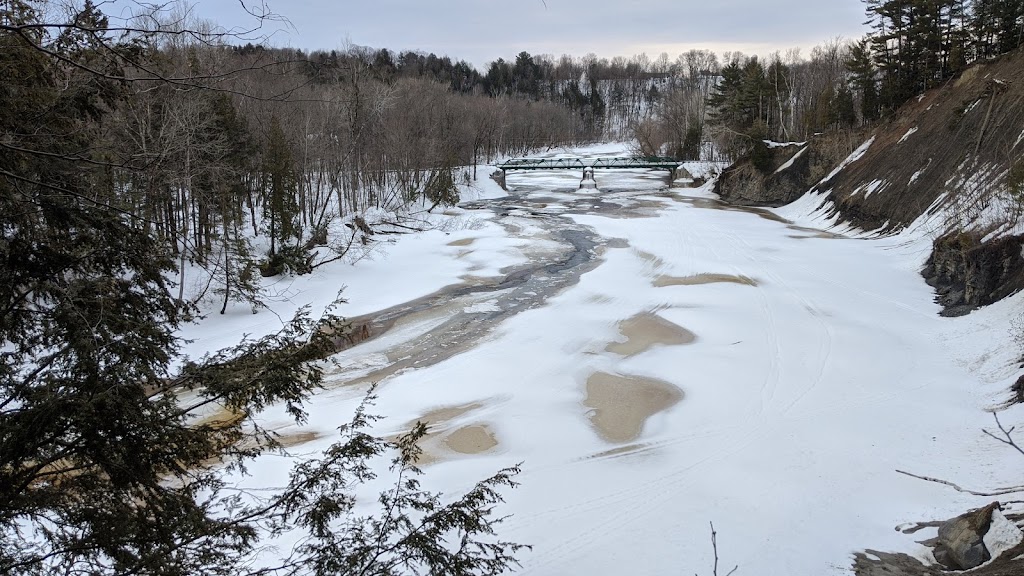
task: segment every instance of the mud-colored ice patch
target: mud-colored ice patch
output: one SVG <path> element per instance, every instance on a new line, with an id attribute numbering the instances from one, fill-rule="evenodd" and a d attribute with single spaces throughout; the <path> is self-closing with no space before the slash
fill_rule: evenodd
<path id="1" fill-rule="evenodd" d="M 484 406 L 479 403 L 470 403 L 466 404 L 439 408 L 428 412 L 416 420 L 422 422 L 427 425 L 429 429 L 440 427 L 452 420 Z M 416 424 L 414 421 L 409 424 Z"/>
<path id="2" fill-rule="evenodd" d="M 315 431 L 301 430 L 285 430 L 277 433 L 276 440 L 282 448 L 291 448 L 300 446 L 316 440 L 320 438 L 321 434 Z"/>
<path id="3" fill-rule="evenodd" d="M 671 200 L 681 203 L 688 204 L 696 208 L 739 212 L 743 212 L 755 215 L 763 219 L 784 224 L 791 224 L 791 221 L 763 208 L 730 205 L 720 200 L 705 198 L 677 195 L 673 195 Z"/>
<path id="4" fill-rule="evenodd" d="M 683 286 L 691 286 L 718 283 L 730 283 L 751 286 L 758 286 L 758 281 L 752 278 L 741 275 L 732 275 L 716 273 L 704 273 L 688 276 L 673 276 L 663 275 L 656 278 L 652 284 L 656 287 Z"/>
<path id="5" fill-rule="evenodd" d="M 619 323 L 619 332 L 626 337 L 626 342 L 615 342 L 608 345 L 606 351 L 628 357 L 639 354 L 656 345 L 683 345 L 693 343 L 696 339 L 696 335 L 690 331 L 667 320 L 656 314 L 649 312 L 645 312 L 636 315 Z"/>
<path id="6" fill-rule="evenodd" d="M 589 416 L 592 425 L 599 436 L 604 440 L 611 443 L 620 443 L 631 442 L 639 437 L 648 418 L 677 404 L 683 397 L 682 391 L 671 383 L 647 377 L 615 375 L 597 371 L 588 378 L 586 386 L 587 396 L 582 404 L 591 409 Z"/>
<path id="7" fill-rule="evenodd" d="M 422 452 L 415 463 L 420 466 L 427 466 L 450 458 L 453 454 L 474 455 L 487 452 L 499 444 L 497 437 L 487 425 L 476 423 L 451 430 L 450 422 L 484 406 L 480 403 L 471 403 L 461 405 L 444 407 L 433 410 L 408 423 L 404 428 L 408 430 L 412 429 L 418 421 L 427 425 L 427 432 L 417 443 Z M 388 438 L 392 442 L 397 441 L 402 435 L 398 434 Z"/>
<path id="8" fill-rule="evenodd" d="M 787 237 L 795 239 L 806 239 L 810 238 L 831 239 L 842 239 L 846 238 L 845 236 L 822 230 L 793 225 L 789 225 L 788 228 L 801 234 L 786 235 Z"/>
<path id="9" fill-rule="evenodd" d="M 498 445 L 498 441 L 492 431 L 486 425 L 473 425 L 460 428 L 444 438 L 444 444 L 453 451 L 462 454 L 472 455 L 484 453 Z"/>
<path id="10" fill-rule="evenodd" d="M 475 242 L 476 238 L 462 238 L 464 239 L 459 239 L 448 243 L 447 246 L 460 247 L 464 247 L 469 246 Z"/>
<path id="11" fill-rule="evenodd" d="M 607 450 L 596 453 L 585 458 L 589 460 L 610 458 L 614 458 L 637 453 L 649 449 L 651 445 L 643 443 L 635 443 L 620 446 Z"/>
<path id="12" fill-rule="evenodd" d="M 654 254 L 641 250 L 635 249 L 634 252 L 638 258 L 647 263 L 655 270 L 659 270 L 665 266 L 664 260 Z"/>

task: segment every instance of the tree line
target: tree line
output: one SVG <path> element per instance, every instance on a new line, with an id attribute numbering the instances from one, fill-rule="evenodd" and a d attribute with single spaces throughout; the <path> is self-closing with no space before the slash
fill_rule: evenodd
<path id="1" fill-rule="evenodd" d="M 1018 49 L 1024 44 L 1024 0 L 864 0 L 870 32 L 857 42 L 832 41 L 813 49 L 807 61 L 791 50 L 783 57 L 777 53 L 765 58 L 727 55 L 712 84 L 713 90 L 701 103 L 694 89 L 685 90 L 701 112 L 680 115 L 671 103 L 681 95 L 674 94 L 662 101 L 654 127 L 640 124 L 639 141 L 653 138 L 651 149 L 668 140 L 668 149 L 694 159 L 700 151 L 696 146 L 704 133 L 704 105 L 711 109 L 707 135 L 729 159 L 749 151 L 765 138 L 781 141 L 804 140 L 817 133 L 860 126 L 889 115 L 909 99 L 952 78 L 973 63 Z"/>

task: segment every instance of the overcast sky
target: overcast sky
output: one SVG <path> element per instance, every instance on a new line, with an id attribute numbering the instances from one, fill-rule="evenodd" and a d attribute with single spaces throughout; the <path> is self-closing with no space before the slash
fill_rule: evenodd
<path id="1" fill-rule="evenodd" d="M 582 56 L 590 52 L 608 58 L 646 52 L 652 59 L 664 51 L 672 57 L 691 48 L 706 48 L 720 53 L 729 50 L 762 55 L 799 46 L 807 56 L 811 47 L 834 38 L 857 39 L 865 33 L 863 0 L 367 0 L 265 0 L 272 11 L 287 18 L 292 25 L 272 34 L 272 44 L 307 49 L 336 49 L 351 44 L 396 50 L 417 50 L 467 60 L 483 71 L 487 63 L 501 57 L 509 59 L 520 53 Z M 245 17 L 238 0 L 195 0 L 196 14 L 225 26 L 244 25 Z M 275 31 L 281 26 L 273 25 L 263 31 Z"/>

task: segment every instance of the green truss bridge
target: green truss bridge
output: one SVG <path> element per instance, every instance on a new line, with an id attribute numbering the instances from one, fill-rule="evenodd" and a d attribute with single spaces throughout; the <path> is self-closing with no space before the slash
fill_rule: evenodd
<path id="1" fill-rule="evenodd" d="M 587 170 L 610 169 L 655 169 L 668 171 L 670 183 L 676 176 L 676 171 L 680 168 L 681 162 L 665 157 L 610 157 L 590 158 L 571 157 L 567 158 L 515 158 L 494 166 L 500 171 L 495 177 L 504 188 L 506 172 L 518 170 L 582 170 L 585 178 Z"/>

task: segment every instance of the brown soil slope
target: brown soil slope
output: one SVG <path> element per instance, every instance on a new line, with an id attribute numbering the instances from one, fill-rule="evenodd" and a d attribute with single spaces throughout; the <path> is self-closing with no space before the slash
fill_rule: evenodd
<path id="1" fill-rule="evenodd" d="M 993 61 L 976 65 L 942 87 L 927 92 L 903 107 L 896 117 L 873 131 L 874 141 L 863 156 L 850 164 L 833 177 L 814 186 L 817 191 L 827 192 L 843 218 L 865 229 L 897 229 L 910 223 L 942 199 L 944 203 L 956 202 L 959 221 L 950 224 L 956 227 L 966 227 L 984 199 L 1005 190 L 1007 172 L 1012 162 L 1024 159 L 1024 51 L 1019 50 Z"/>
<path id="2" fill-rule="evenodd" d="M 833 133 L 816 137 L 804 145 L 771 149 L 771 171 L 758 171 L 746 157 L 723 172 L 714 189 L 724 200 L 737 204 L 779 206 L 795 200 L 808 190 L 827 193 L 842 219 L 868 231 L 883 228 L 894 231 L 909 224 L 941 200 L 945 203 L 957 203 L 957 222 L 950 222 L 951 229 L 968 227 L 987 197 L 1005 192 L 1007 171 L 1013 162 L 1024 160 L 1024 49 L 985 63 L 977 64 L 943 86 L 930 91 L 904 105 L 895 117 L 870 130 Z M 854 150 L 869 139 L 874 139 L 864 154 L 833 175 L 832 171 Z"/>

